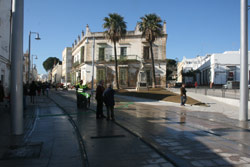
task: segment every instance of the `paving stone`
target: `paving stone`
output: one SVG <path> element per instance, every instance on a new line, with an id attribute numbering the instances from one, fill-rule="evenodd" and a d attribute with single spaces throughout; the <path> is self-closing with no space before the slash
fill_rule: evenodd
<path id="1" fill-rule="evenodd" d="M 204 165 L 197 161 L 192 161 L 191 164 L 197 167 L 203 167 Z"/>

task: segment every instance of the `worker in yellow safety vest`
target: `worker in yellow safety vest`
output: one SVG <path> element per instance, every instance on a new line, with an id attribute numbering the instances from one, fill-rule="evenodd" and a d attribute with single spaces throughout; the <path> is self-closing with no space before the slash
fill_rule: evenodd
<path id="1" fill-rule="evenodd" d="M 89 107 L 90 105 L 90 99 L 91 95 L 85 91 L 88 89 L 87 85 L 83 85 L 82 83 L 83 83 L 82 79 L 79 84 L 76 87 L 77 102 L 77 106 L 80 107 L 83 102 L 84 106 L 85 107 Z"/>

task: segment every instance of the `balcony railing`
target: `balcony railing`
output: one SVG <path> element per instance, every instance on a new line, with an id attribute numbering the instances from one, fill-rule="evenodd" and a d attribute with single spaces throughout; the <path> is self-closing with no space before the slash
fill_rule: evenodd
<path id="1" fill-rule="evenodd" d="M 77 61 L 73 63 L 73 67 L 75 67 L 79 65 L 80 64 L 79 61 Z"/>
<path id="2" fill-rule="evenodd" d="M 138 55 L 117 55 L 117 60 L 120 61 L 124 61 L 133 60 L 140 61 L 140 57 L 139 59 Z M 105 60 L 102 61 L 114 61 L 115 60 L 115 56 L 113 55 L 105 55 Z"/>

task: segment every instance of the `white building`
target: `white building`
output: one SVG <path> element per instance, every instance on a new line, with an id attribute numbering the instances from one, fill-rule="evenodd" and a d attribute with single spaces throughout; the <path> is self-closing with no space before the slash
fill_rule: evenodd
<path id="1" fill-rule="evenodd" d="M 52 70 L 52 82 L 53 84 L 60 83 L 61 83 L 62 73 L 62 65 L 58 62 L 54 67 Z"/>
<path id="2" fill-rule="evenodd" d="M 190 71 L 194 71 L 198 69 L 202 63 L 202 62 L 204 58 L 205 57 L 198 56 L 195 58 L 188 59 L 184 56 L 182 61 L 177 64 L 177 82 L 185 82 L 185 83 L 189 82 L 193 82 L 193 80 L 191 81 L 190 77 L 183 77 L 183 73 L 186 73 Z"/>
<path id="3" fill-rule="evenodd" d="M 69 85 L 71 81 L 70 72 L 71 72 L 72 64 L 72 49 L 71 47 L 67 47 L 63 50 L 62 55 L 62 79 L 61 83 L 64 83 L 65 85 Z"/>
<path id="4" fill-rule="evenodd" d="M 11 13 L 11 0 L 0 0 L 0 79 L 2 82 L 6 92 L 9 93 L 10 77 L 10 58 L 10 29 L 11 25 L 10 21 Z"/>
<path id="5" fill-rule="evenodd" d="M 223 53 L 217 53 L 209 55 L 208 55 L 204 58 L 202 63 L 199 68 L 200 73 L 197 73 L 197 80 L 198 84 L 205 85 L 212 83 L 215 85 L 219 85 L 224 84 L 228 81 L 240 81 L 240 51 L 227 51 Z M 248 59 L 248 64 L 250 65 L 250 59 L 249 61 Z M 249 69 L 250 66 L 248 68 Z"/>
<path id="6" fill-rule="evenodd" d="M 235 81 L 239 82 L 240 80 L 240 51 L 225 51 L 224 53 L 220 53 L 208 54 L 206 56 L 202 57 L 199 56 L 193 59 L 187 59 L 184 57 L 182 63 L 181 61 L 178 65 L 178 82 L 186 82 L 184 78 L 183 76 L 182 78 L 183 73 L 185 73 L 191 70 L 195 71 L 196 69 L 196 76 L 195 80 L 197 81 L 198 85 L 208 85 L 212 83 L 214 85 L 221 85 L 226 84 L 227 81 Z M 248 67 L 250 70 L 250 58 L 248 61 L 249 67 Z M 249 74 L 250 76 L 250 71 Z"/>
<path id="7" fill-rule="evenodd" d="M 72 48 L 72 61 L 73 63 L 71 75 L 72 76 L 71 80 L 73 84 L 78 83 L 82 79 L 84 84 L 88 84 L 92 82 L 92 58 L 94 61 L 94 75 L 93 73 L 94 80 L 94 84 L 103 79 L 105 83 L 113 83 L 116 88 L 115 77 L 115 72 L 114 49 L 113 43 L 105 38 L 104 32 L 91 32 L 87 24 L 86 30 L 86 34 L 82 33 L 81 38 L 79 35 L 77 40 L 73 43 Z M 137 24 L 134 31 L 127 31 L 125 38 L 121 40 L 117 43 L 118 73 L 118 77 L 120 88 L 135 88 L 137 85 L 138 74 L 143 60 L 146 73 L 146 80 L 148 85 L 151 86 L 152 84 L 152 73 L 151 56 L 148 42 L 146 42 L 145 38 L 141 38 L 141 33 Z M 163 29 L 164 36 L 156 39 L 153 46 L 153 50 L 155 61 L 155 65 L 156 81 L 157 85 L 164 86 L 165 88 L 166 82 L 166 42 L 167 38 L 166 27 L 166 22 L 164 22 Z"/>
<path id="8" fill-rule="evenodd" d="M 49 81 L 48 80 L 48 78 L 47 74 L 39 74 L 38 77 L 38 81 L 45 82 Z"/>

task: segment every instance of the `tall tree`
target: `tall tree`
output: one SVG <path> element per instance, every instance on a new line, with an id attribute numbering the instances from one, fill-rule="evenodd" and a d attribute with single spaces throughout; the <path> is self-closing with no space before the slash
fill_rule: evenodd
<path id="1" fill-rule="evenodd" d="M 50 57 L 48 58 L 43 62 L 43 66 L 46 71 L 52 70 L 55 63 L 56 65 L 59 61 L 60 64 L 62 62 L 56 57 Z"/>
<path id="2" fill-rule="evenodd" d="M 125 37 L 126 33 L 126 22 L 125 22 L 123 17 L 116 13 L 111 13 L 113 14 L 109 14 L 109 17 L 105 17 L 104 20 L 103 28 L 106 29 L 105 34 L 107 39 L 111 40 L 112 43 L 113 41 L 114 47 L 115 63 L 116 81 L 117 89 L 119 89 L 118 72 L 117 54 L 116 48 L 116 44 L 121 38 Z"/>
<path id="3" fill-rule="evenodd" d="M 153 48 L 153 44 L 156 39 L 157 38 L 162 36 L 163 34 L 163 30 L 162 21 L 160 17 L 155 14 L 146 14 L 145 16 L 140 18 L 141 20 L 141 22 L 139 22 L 139 29 L 142 33 L 142 37 L 145 37 L 146 41 L 149 42 L 151 55 L 152 63 L 153 83 L 153 87 L 156 87 L 156 83 L 155 70 L 154 61 Z"/>

